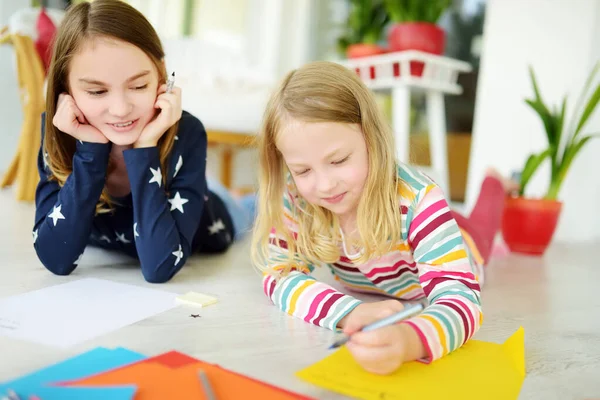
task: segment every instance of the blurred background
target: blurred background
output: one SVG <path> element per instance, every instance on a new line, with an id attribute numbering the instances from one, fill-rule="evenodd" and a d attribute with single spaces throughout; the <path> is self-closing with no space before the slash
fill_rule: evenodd
<path id="1" fill-rule="evenodd" d="M 267 97 L 280 78 L 291 69 L 313 60 L 333 60 L 355 68 L 372 60 L 376 67 L 362 75 L 371 83 L 381 107 L 397 131 L 400 115 L 410 126 L 407 154 L 411 164 L 430 165 L 439 136 L 430 135 L 433 127 L 445 135 L 445 156 L 435 156 L 445 164 L 447 179 L 445 189 L 453 205 L 467 211 L 473 204 L 486 168 L 492 165 L 505 175 L 522 172 L 529 153 L 537 153 L 550 146 L 542 119 L 524 101 L 534 95 L 528 67 L 532 66 L 543 98 L 550 108 L 559 107 L 564 96 L 568 96 L 566 114 L 569 119 L 576 111 L 575 102 L 600 54 L 600 1 L 596 0 L 170 0 L 126 0 L 148 18 L 164 41 L 168 71 L 176 71 L 177 85 L 183 87 L 183 106 L 202 120 L 210 133 L 209 171 L 231 186 L 251 190 L 256 174 L 255 152 L 247 140 L 258 131 Z M 595 202 L 600 191 L 598 143 L 591 139 L 578 154 L 559 194 L 564 206 L 556 236 L 559 241 L 584 242 L 600 241 L 600 211 Z M 24 120 L 23 91 L 20 87 L 15 47 L 5 41 L 0 47 L 0 173 L 7 173 L 20 147 Z M 62 11 L 75 1 L 0 0 L 0 25 L 7 32 L 20 32 L 40 40 L 36 22 L 42 5 L 58 25 Z M 413 49 L 438 57 L 419 59 L 426 69 L 419 72 L 385 72 L 385 65 L 402 70 L 396 54 Z M 550 182 L 551 162 L 543 162 L 528 186 L 528 196 L 543 197 Z M 435 102 L 427 98 L 432 90 L 443 94 L 441 118 L 430 116 Z M 401 113 L 392 88 L 399 86 L 411 94 Z M 586 125 L 586 132 L 600 131 L 600 122 L 594 113 Z"/>

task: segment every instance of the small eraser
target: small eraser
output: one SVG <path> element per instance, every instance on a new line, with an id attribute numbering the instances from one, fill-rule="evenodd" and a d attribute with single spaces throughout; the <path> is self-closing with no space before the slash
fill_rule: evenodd
<path id="1" fill-rule="evenodd" d="M 201 307 L 206 306 L 217 303 L 217 298 L 207 295 L 195 292 L 188 292 L 187 294 L 181 295 L 176 298 L 179 302 L 187 304 Z"/>

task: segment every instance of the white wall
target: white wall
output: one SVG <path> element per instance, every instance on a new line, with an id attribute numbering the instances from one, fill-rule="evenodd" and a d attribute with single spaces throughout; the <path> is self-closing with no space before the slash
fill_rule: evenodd
<path id="1" fill-rule="evenodd" d="M 471 207 L 477 195 L 486 166 L 495 166 L 505 174 L 521 169 L 528 154 L 545 148 L 545 134 L 539 118 L 524 102 L 532 93 L 527 67 L 530 63 L 535 71 L 544 100 L 551 104 L 559 103 L 564 94 L 569 94 L 569 114 L 593 64 L 599 59 L 600 19 L 600 3 L 596 0 L 489 0 L 487 4 L 480 75 L 479 79 L 467 194 L 467 206 Z M 600 140 L 587 146 L 573 165 L 562 189 L 560 198 L 565 202 L 555 240 L 574 242 L 600 240 L 600 210 L 596 200 L 600 192 Z M 548 183 L 548 168 L 542 168 L 530 186 L 530 195 L 542 195 Z M 600 132 L 600 115 L 588 124 L 588 132 Z"/>

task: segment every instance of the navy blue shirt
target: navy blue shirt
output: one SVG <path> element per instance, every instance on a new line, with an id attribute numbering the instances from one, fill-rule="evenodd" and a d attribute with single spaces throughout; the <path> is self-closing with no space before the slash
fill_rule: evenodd
<path id="1" fill-rule="evenodd" d="M 76 150 L 73 157 L 72 172 L 62 187 L 55 181 L 49 179 L 50 173 L 42 145 L 38 158 L 38 167 L 40 179 L 36 192 L 36 210 L 33 234 L 35 249 L 40 260 L 47 269 L 58 275 L 69 275 L 76 267 L 87 244 L 121 251 L 140 260 L 142 273 L 147 281 L 156 283 L 168 281 L 180 270 L 194 249 L 196 233 L 201 231 L 208 235 L 224 231 L 230 222 L 223 214 L 222 219 L 202 218 L 210 195 L 206 182 L 207 135 L 202 123 L 192 115 L 184 111 L 180 120 L 167 171 L 161 170 L 158 147 L 130 149 L 123 152 L 127 172 L 132 192 L 127 196 L 115 199 L 114 211 L 96 214 L 95 209 L 105 184 L 109 156 L 112 145 L 76 141 Z M 165 187 L 162 174 L 167 174 Z M 43 117 L 42 126 L 42 136 L 45 122 Z M 231 231 L 226 237 L 230 241 Z M 202 221 L 208 226 L 202 227 Z"/>

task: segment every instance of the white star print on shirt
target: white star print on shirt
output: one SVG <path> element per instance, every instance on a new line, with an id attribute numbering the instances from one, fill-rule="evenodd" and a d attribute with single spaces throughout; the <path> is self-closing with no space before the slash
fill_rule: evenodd
<path id="1" fill-rule="evenodd" d="M 129 243 L 131 243 L 132 242 L 125 238 L 125 234 L 120 234 L 117 232 L 115 232 L 117 237 L 116 240 L 126 244 Z"/>
<path id="2" fill-rule="evenodd" d="M 148 183 L 152 183 L 155 182 L 157 183 L 159 187 L 161 187 L 162 179 L 162 174 L 159 166 L 156 170 L 150 167 L 150 170 L 153 176 L 152 177 Z"/>
<path id="3" fill-rule="evenodd" d="M 214 221 L 212 225 L 208 227 L 210 234 L 211 235 L 218 233 L 220 230 L 224 230 L 225 228 L 225 226 L 222 220 L 221 219 L 217 219 L 219 220 Z"/>
<path id="4" fill-rule="evenodd" d="M 108 243 L 112 243 L 111 242 L 110 238 L 105 235 L 102 235 L 99 240 L 101 241 L 104 240 Z"/>
<path id="5" fill-rule="evenodd" d="M 45 169 L 48 169 L 49 166 L 48 161 L 48 152 L 44 152 L 43 159 L 43 164 Z"/>
<path id="6" fill-rule="evenodd" d="M 173 178 L 176 176 L 183 164 L 183 161 L 182 156 L 179 156 L 178 160 L 176 164 L 174 173 Z"/>
<path id="7" fill-rule="evenodd" d="M 180 261 L 183 256 L 182 248 L 181 245 L 179 245 L 178 250 L 172 253 L 176 258 L 174 265 L 177 265 Z"/>
<path id="8" fill-rule="evenodd" d="M 38 231 L 37 229 L 32 232 L 33 236 L 33 242 L 34 244 L 37 240 L 38 236 Z"/>
<path id="9" fill-rule="evenodd" d="M 173 199 L 168 199 L 168 201 L 171 205 L 170 211 L 172 211 L 176 209 L 180 211 L 182 213 L 184 213 L 183 206 L 183 204 L 187 203 L 189 200 L 181 197 L 179 192 L 176 192 L 175 197 L 174 195 Z"/>
<path id="10" fill-rule="evenodd" d="M 65 219 L 64 215 L 61 212 L 62 205 L 57 205 L 59 206 L 54 206 L 52 213 L 47 216 L 52 219 L 55 227 L 57 224 L 58 220 L 63 219 Z"/>
<path id="11" fill-rule="evenodd" d="M 135 238 L 140 236 L 138 232 L 137 231 L 137 223 L 138 222 L 134 223 L 133 227 L 134 235 L 134 241 L 135 239 Z"/>

